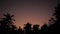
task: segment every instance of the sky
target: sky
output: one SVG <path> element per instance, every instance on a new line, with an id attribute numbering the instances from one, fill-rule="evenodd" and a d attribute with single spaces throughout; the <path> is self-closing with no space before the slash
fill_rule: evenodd
<path id="1" fill-rule="evenodd" d="M 14 19 L 16 20 L 15 23 L 15 24 L 18 28 L 19 26 L 23 27 L 25 23 L 26 24 L 28 22 L 32 24 L 32 25 L 37 24 L 39 24 L 41 26 L 44 24 L 48 24 L 49 19 L 51 18 L 53 14 L 55 9 L 54 9 L 60 1 L 58 0 L 0 0 L 0 19 L 4 13 L 9 13 L 15 15 Z"/>

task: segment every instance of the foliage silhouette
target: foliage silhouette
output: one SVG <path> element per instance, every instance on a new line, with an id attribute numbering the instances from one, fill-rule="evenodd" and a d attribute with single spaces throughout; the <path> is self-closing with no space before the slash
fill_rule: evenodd
<path id="1" fill-rule="evenodd" d="M 55 9 L 55 13 L 52 15 L 56 17 L 54 18 L 58 19 L 56 20 L 53 18 L 52 17 L 49 21 L 50 26 L 47 26 L 45 23 L 41 28 L 40 30 L 39 26 L 40 27 L 37 23 L 35 26 L 34 24 L 32 28 L 32 23 L 31 25 L 28 21 L 27 24 L 24 24 L 23 30 L 20 26 L 17 30 L 16 26 L 15 26 L 13 21 L 16 21 L 11 17 L 13 17 L 15 16 L 8 13 L 3 15 L 6 16 L 0 20 L 0 34 L 53 34 L 51 33 L 55 34 L 53 33 L 59 33 L 60 34 L 60 11 L 59 13 L 60 9 L 60 4 L 58 4 L 58 5 Z"/>
<path id="2" fill-rule="evenodd" d="M 40 34 L 40 29 L 38 24 L 34 25 L 33 26 L 33 34 Z"/>
<path id="3" fill-rule="evenodd" d="M 41 34 L 47 34 L 48 30 L 48 27 L 45 23 L 41 28 Z"/>
<path id="4" fill-rule="evenodd" d="M 54 15 L 57 20 L 52 20 L 53 22 L 51 23 L 54 23 L 49 26 L 49 32 L 58 33 L 60 33 L 60 11 L 59 13 L 60 9 L 60 4 L 58 4 L 58 5 L 55 9 L 55 14 L 54 12 L 53 17 Z"/>
<path id="5" fill-rule="evenodd" d="M 19 28 L 17 32 L 19 33 L 17 34 L 23 34 L 24 33 L 21 27 L 19 25 Z"/>
<path id="6" fill-rule="evenodd" d="M 11 15 L 7 13 L 8 14 L 4 14 L 5 17 L 0 20 L 0 32 L 6 34 L 7 34 L 7 31 L 9 34 L 9 31 L 12 31 L 16 29 L 16 26 L 12 24 L 15 24 L 11 21 L 14 20 L 14 21 L 16 20 L 12 19 L 13 15 Z"/>
<path id="7" fill-rule="evenodd" d="M 32 29 L 31 31 L 32 28 L 30 23 L 28 21 L 27 25 L 26 23 L 24 28 L 25 34 L 31 34 Z"/>

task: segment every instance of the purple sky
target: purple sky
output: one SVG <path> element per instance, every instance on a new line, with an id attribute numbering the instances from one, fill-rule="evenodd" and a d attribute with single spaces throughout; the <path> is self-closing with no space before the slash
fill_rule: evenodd
<path id="1" fill-rule="evenodd" d="M 22 26 L 22 28 L 24 24 L 28 22 L 30 22 L 32 24 L 39 24 L 41 26 L 46 23 L 47 23 L 50 18 L 51 18 L 53 13 L 54 13 L 54 9 L 60 1 L 58 0 L 18 0 L 20 1 L 16 0 L 9 0 L 11 1 L 7 0 L 3 0 L 5 1 L 0 0 L 0 16 L 1 18 L 2 14 L 7 13 L 7 12 L 11 14 L 14 14 L 15 16 L 15 21 L 16 19 L 15 23 L 16 22 L 15 24 L 17 27 Z"/>

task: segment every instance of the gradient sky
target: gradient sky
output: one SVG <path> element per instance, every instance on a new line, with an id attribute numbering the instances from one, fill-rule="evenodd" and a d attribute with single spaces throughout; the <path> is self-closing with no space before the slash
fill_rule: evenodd
<path id="1" fill-rule="evenodd" d="M 60 2 L 59 0 L 0 0 L 0 16 L 1 18 L 3 14 L 8 12 L 8 13 L 16 15 L 15 16 L 15 21 L 16 19 L 15 24 L 18 28 L 19 26 L 23 27 L 24 24 L 28 22 L 29 22 L 34 25 L 35 24 L 39 24 L 41 26 L 46 23 L 47 24 L 49 19 L 51 18 L 53 13 L 54 13 L 54 8 L 58 5 L 56 4 Z"/>

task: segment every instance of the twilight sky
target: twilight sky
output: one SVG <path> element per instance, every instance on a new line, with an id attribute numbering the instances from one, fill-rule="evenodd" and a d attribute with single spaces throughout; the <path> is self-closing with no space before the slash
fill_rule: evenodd
<path id="1" fill-rule="evenodd" d="M 1 18 L 3 14 L 8 12 L 8 13 L 16 15 L 15 16 L 15 21 L 16 19 L 15 23 L 16 22 L 15 24 L 18 28 L 19 26 L 23 27 L 25 23 L 29 22 L 34 25 L 35 24 L 39 24 L 41 26 L 46 23 L 47 24 L 49 19 L 51 18 L 53 13 L 54 13 L 54 8 L 58 5 L 56 4 L 60 2 L 59 0 L 0 0 L 0 16 Z"/>

